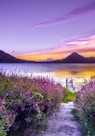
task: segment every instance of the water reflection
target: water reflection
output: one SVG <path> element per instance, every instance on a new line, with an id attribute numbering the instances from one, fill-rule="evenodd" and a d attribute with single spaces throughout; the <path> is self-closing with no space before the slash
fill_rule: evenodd
<path id="1" fill-rule="evenodd" d="M 47 76 L 54 79 L 55 81 L 61 83 L 64 87 L 66 84 L 66 78 L 72 78 L 74 83 L 74 86 L 78 88 L 80 83 L 81 82 L 85 79 L 87 79 L 91 77 L 91 75 L 95 75 L 95 64 L 24 64 L 26 63 L 20 64 L 9 64 L 5 63 L 7 64 L 0 64 L 0 68 L 2 68 L 2 70 L 6 70 L 7 72 L 8 73 L 16 71 L 18 74 L 21 73 L 23 74 L 21 75 L 25 75 L 30 76 L 32 73 L 35 76 L 39 76 L 37 75 L 43 76 Z"/>

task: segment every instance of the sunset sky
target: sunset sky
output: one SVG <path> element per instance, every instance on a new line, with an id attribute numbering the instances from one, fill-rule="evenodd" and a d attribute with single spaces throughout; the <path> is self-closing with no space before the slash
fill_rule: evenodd
<path id="1" fill-rule="evenodd" d="M 0 50 L 2 50 L 10 54 L 19 58 L 31 60 L 43 60 L 60 59 L 65 57 L 73 52 L 77 52 L 85 56 L 94 56 L 95 58 L 95 0 L 0 0 Z"/>

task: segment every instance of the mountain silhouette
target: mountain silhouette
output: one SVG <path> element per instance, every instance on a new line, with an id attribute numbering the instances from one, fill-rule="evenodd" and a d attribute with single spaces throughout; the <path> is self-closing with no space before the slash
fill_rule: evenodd
<path id="1" fill-rule="evenodd" d="M 32 62 L 34 61 L 29 61 L 18 59 L 9 54 L 4 52 L 5 51 L 0 50 L 0 63 L 23 63 Z"/>
<path id="2" fill-rule="evenodd" d="M 51 62 L 50 63 L 54 62 L 52 63 L 95 63 L 95 57 L 91 57 L 87 58 L 75 52 L 71 54 L 65 58 L 60 60 L 56 60 Z"/>
<path id="3" fill-rule="evenodd" d="M 95 63 L 95 57 L 89 57 L 87 58 L 75 52 L 71 54 L 65 58 L 60 60 L 50 61 L 45 61 L 39 62 L 24 60 L 18 59 L 9 54 L 4 52 L 5 51 L 0 50 L 0 63 L 33 63 L 31 62 L 36 63 Z"/>
<path id="4" fill-rule="evenodd" d="M 80 62 L 84 63 L 87 62 L 87 58 L 86 58 L 79 54 L 75 52 L 65 58 L 64 61 L 64 62 L 69 63 L 82 63 Z"/>
<path id="5" fill-rule="evenodd" d="M 19 62 L 19 59 L 17 59 L 14 57 L 8 54 L 1 50 L 0 51 L 0 62 L 4 63 L 7 62 L 5 63 L 11 62 L 9 63 L 15 62 Z"/>

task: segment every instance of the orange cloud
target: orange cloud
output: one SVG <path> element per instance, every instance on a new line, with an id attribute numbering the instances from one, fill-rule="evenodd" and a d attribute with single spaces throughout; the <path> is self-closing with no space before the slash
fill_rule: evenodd
<path id="1" fill-rule="evenodd" d="M 71 41 L 64 43 L 57 48 L 48 50 L 35 52 L 23 54 L 22 55 L 20 54 L 16 56 L 18 58 L 28 60 L 33 60 L 38 61 L 47 60 L 49 58 L 54 59 L 52 60 L 61 59 L 65 57 L 71 53 L 73 52 L 77 52 L 81 54 L 82 55 L 86 56 L 86 57 L 90 56 L 94 56 L 95 58 L 95 35 L 91 35 L 93 36 L 90 36 L 76 40 L 77 41 Z"/>

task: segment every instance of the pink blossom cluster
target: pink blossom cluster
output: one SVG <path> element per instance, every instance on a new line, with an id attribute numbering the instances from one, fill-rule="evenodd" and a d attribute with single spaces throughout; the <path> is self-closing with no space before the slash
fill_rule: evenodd
<path id="1" fill-rule="evenodd" d="M 53 112 L 53 108 L 54 110 L 60 103 L 63 99 L 65 95 L 65 93 L 63 88 L 61 85 L 57 85 L 53 80 L 51 80 L 47 77 L 48 78 L 38 77 L 19 77 L 15 75 L 10 76 L 6 76 L 1 74 L 0 77 L 0 132 L 3 131 L 7 132 L 13 124 L 17 116 L 19 116 L 19 114 L 22 114 L 27 111 L 27 116 L 26 120 L 29 119 L 30 119 L 31 122 L 32 111 L 33 113 L 35 110 L 36 115 L 44 113 L 49 113 Z"/>
<path id="2" fill-rule="evenodd" d="M 76 107 L 77 111 L 77 116 L 78 116 L 80 120 L 81 128 L 84 136 L 85 135 L 94 136 L 95 134 L 95 76 L 92 76 L 89 80 L 85 80 L 80 91 L 78 92 L 75 102 Z"/>

